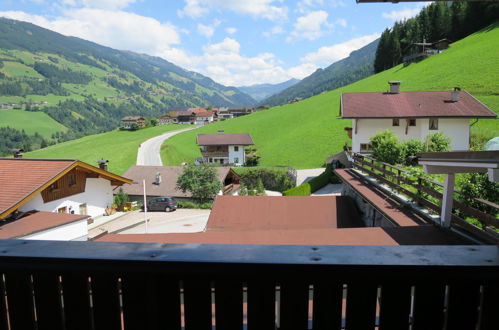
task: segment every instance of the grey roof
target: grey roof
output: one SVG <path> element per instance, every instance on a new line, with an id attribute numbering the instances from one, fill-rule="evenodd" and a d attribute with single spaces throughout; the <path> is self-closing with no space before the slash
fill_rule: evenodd
<path id="1" fill-rule="evenodd" d="M 132 166 L 125 172 L 124 176 L 133 180 L 133 183 L 129 185 L 123 185 L 123 191 L 129 195 L 143 195 L 143 188 L 142 181 L 145 180 L 146 184 L 146 192 L 147 196 L 159 196 L 182 197 L 188 198 L 193 196 L 188 192 L 184 193 L 180 190 L 176 189 L 176 181 L 183 171 L 183 166 Z M 220 182 L 224 182 L 231 169 L 228 167 L 217 167 L 216 169 Z M 156 174 L 158 171 L 161 175 L 161 182 L 159 185 L 155 184 Z"/>
<path id="2" fill-rule="evenodd" d="M 254 145 L 252 138 L 249 134 L 239 134 L 221 133 L 216 134 L 197 134 L 197 145 L 203 146 L 218 145 Z"/>

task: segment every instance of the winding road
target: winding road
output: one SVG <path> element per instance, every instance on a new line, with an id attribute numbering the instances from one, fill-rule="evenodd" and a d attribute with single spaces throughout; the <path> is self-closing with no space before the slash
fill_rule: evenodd
<path id="1" fill-rule="evenodd" d="M 137 156 L 137 160 L 136 164 L 140 165 L 163 166 L 162 161 L 160 156 L 160 152 L 161 146 L 164 141 L 171 137 L 180 133 L 188 131 L 196 128 L 197 127 L 188 128 L 170 132 L 157 136 L 146 141 L 141 144 L 138 150 Z"/>

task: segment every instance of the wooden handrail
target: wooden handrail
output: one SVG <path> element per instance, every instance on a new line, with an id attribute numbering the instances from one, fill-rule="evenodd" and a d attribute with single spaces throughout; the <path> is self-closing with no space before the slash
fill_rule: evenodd
<path id="1" fill-rule="evenodd" d="M 378 161 L 371 157 L 354 153 L 354 166 L 367 173 L 376 179 L 388 185 L 393 189 L 402 193 L 415 201 L 436 212 L 441 212 L 441 205 L 440 205 L 422 197 L 421 192 L 441 200 L 443 196 L 441 192 L 432 187 L 436 185 L 443 188 L 443 184 L 437 182 L 429 179 L 414 175 L 410 172 L 393 165 L 383 162 Z M 496 217 L 454 199 L 454 208 L 476 219 L 485 227 L 491 226 L 499 229 L 499 221 Z M 482 199 L 474 199 L 477 201 L 489 207 L 499 210 L 499 205 Z M 413 193 L 401 185 L 401 182 L 416 189 L 418 193 Z M 392 171 L 386 169 L 396 169 L 399 175 L 395 175 Z M 416 177 L 417 183 L 405 176 Z M 375 171 L 381 172 L 384 175 L 378 175 Z"/>

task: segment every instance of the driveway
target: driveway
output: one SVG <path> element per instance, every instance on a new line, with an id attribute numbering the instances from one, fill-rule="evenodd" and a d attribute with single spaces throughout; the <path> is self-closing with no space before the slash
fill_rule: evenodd
<path id="1" fill-rule="evenodd" d="M 311 169 L 297 170 L 297 179 L 296 186 L 298 186 L 305 182 L 309 181 L 310 180 L 324 172 L 325 168 L 317 168 L 315 169 Z"/>
<path id="2" fill-rule="evenodd" d="M 137 160 L 136 164 L 140 165 L 163 166 L 162 161 L 160 155 L 161 144 L 162 145 L 164 141 L 173 136 L 183 132 L 195 129 L 195 127 L 191 128 L 182 129 L 175 131 L 169 132 L 155 137 L 148 140 L 142 143 L 138 149 Z"/>

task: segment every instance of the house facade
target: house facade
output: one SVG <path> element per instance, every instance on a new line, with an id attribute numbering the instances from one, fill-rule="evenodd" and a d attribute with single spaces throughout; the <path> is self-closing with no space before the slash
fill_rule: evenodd
<path id="1" fill-rule="evenodd" d="M 121 128 L 127 130 L 129 130 L 137 128 L 141 128 L 145 127 L 145 118 L 141 116 L 127 116 L 122 118 L 121 123 Z"/>
<path id="2" fill-rule="evenodd" d="M 67 214 L 86 215 L 93 217 L 101 216 L 105 213 L 105 209 L 113 204 L 113 188 L 133 181 L 77 160 L 53 159 L 5 159 L 0 159 L 0 196 L 2 196 L 0 204 L 0 219 L 8 218 L 12 213 L 27 212 L 32 210 Z"/>
<path id="3" fill-rule="evenodd" d="M 467 92 L 456 89 L 452 91 L 406 92 L 400 92 L 400 82 L 390 82 L 390 92 L 382 93 L 344 93 L 341 97 L 340 111 L 342 118 L 352 119 L 351 135 L 353 152 L 371 152 L 370 138 L 383 130 L 391 130 L 401 141 L 416 139 L 424 141 L 430 133 L 441 132 L 450 137 L 452 150 L 468 150 L 470 135 L 470 119 L 481 118 L 496 118 L 496 114 Z"/>
<path id="4" fill-rule="evenodd" d="M 200 159 L 199 163 L 217 164 L 226 165 L 232 164 L 237 165 L 242 165 L 246 163 L 245 147 L 254 144 L 250 134 L 227 134 L 221 131 L 216 134 L 201 134 L 197 135 L 197 143 L 201 148 L 202 159 Z"/>
<path id="5" fill-rule="evenodd" d="M 196 113 L 196 126 L 203 126 L 212 122 L 213 122 L 214 117 L 212 112 L 204 111 L 206 112 L 200 112 Z"/>

